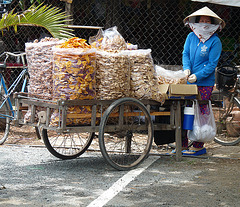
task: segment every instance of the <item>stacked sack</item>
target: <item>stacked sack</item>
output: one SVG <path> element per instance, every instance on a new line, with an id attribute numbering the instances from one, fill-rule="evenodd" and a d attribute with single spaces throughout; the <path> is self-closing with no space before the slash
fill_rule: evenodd
<path id="1" fill-rule="evenodd" d="M 129 62 L 130 68 L 130 75 L 131 79 L 130 84 L 130 97 L 132 97 L 138 99 L 151 99 L 163 103 L 164 100 L 162 95 L 159 90 L 159 86 L 156 74 L 154 68 L 153 60 L 151 54 L 151 49 L 141 50 L 143 49 L 139 50 L 135 50 L 127 51 L 125 52 Z"/>
<path id="2" fill-rule="evenodd" d="M 118 28 L 114 27 L 108 29 L 97 35 L 96 39 L 90 44 L 97 49 L 96 56 L 97 57 L 96 62 L 97 67 L 96 78 L 97 98 L 106 100 L 111 99 L 116 99 L 124 97 L 133 97 L 139 99 L 152 99 L 158 101 L 162 103 L 164 101 L 162 95 L 159 91 L 159 86 L 156 74 L 155 74 L 153 61 L 151 55 L 151 50 L 137 50 L 137 47 L 131 48 L 128 47 L 129 43 L 126 43 L 124 39 L 116 29 Z"/>
<path id="3" fill-rule="evenodd" d="M 36 40 L 32 43 L 26 43 L 25 46 L 26 55 L 28 66 L 28 70 L 30 77 L 29 83 L 28 94 L 31 97 L 40 98 L 46 100 L 51 100 L 53 92 L 53 83 L 52 74 L 53 66 L 52 51 L 52 47 L 61 44 L 61 40 L 60 42 L 59 39 L 46 37 L 40 41 Z M 29 122 L 31 115 L 31 110 L 29 109 L 24 117 L 24 122 Z M 43 110 L 39 107 L 36 107 L 36 112 Z M 35 117 L 37 120 L 37 116 L 35 113 Z"/>
<path id="4" fill-rule="evenodd" d="M 126 59 L 126 55 L 121 52 L 127 49 L 126 43 L 124 39 L 117 30 L 117 28 L 113 27 L 101 32 L 95 39 L 91 44 L 91 46 L 97 49 L 96 54 L 96 81 L 97 99 L 102 100 L 108 100 L 117 99 L 129 96 L 130 85 L 129 66 L 128 60 Z"/>
<path id="5" fill-rule="evenodd" d="M 125 54 L 120 51 L 113 53 L 115 52 L 109 52 L 102 50 L 97 50 L 96 55 L 97 71 L 96 75 L 97 89 L 97 99 L 102 100 L 107 100 L 118 99 L 120 98 L 129 96 L 130 91 L 130 87 L 129 64 Z"/>
<path id="6" fill-rule="evenodd" d="M 90 100 L 96 98 L 96 89 L 95 85 L 96 83 L 95 76 L 96 58 L 95 49 L 91 49 L 91 46 L 86 43 L 86 40 L 75 37 L 65 42 L 60 45 L 53 48 L 53 100 Z M 78 114 L 82 114 L 91 113 L 91 106 L 70 106 L 67 110 L 67 116 L 66 125 L 81 125 L 90 124 L 91 119 L 84 119 L 76 117 Z M 60 116 L 58 111 L 54 111 L 51 117 L 51 125 L 55 126 L 58 125 Z"/>

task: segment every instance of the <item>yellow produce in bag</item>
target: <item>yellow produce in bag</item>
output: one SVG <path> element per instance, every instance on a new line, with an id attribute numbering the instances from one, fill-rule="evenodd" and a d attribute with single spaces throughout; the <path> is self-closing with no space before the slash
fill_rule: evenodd
<path id="1" fill-rule="evenodd" d="M 91 46 L 87 45 L 86 40 L 78 38 L 73 38 L 59 46 L 53 48 L 53 63 L 54 61 L 53 70 L 53 100 L 90 100 L 96 98 L 96 90 L 95 83 L 96 85 L 95 74 L 96 60 L 95 49 L 91 49 Z M 91 123 L 91 118 L 78 118 L 78 115 L 83 114 L 87 114 L 91 113 L 92 107 L 90 106 L 70 106 L 67 110 L 67 117 L 66 124 L 71 126 L 78 125 L 86 125 Z M 59 118 L 61 118 L 58 111 L 55 111 L 51 117 L 51 125 L 56 126 L 59 122 Z"/>

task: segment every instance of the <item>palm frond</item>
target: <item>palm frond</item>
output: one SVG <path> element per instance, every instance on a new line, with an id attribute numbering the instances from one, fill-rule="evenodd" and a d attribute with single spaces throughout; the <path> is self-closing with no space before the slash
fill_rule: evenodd
<path id="1" fill-rule="evenodd" d="M 69 16 L 68 16 L 58 8 L 57 7 L 53 7 L 50 5 L 45 5 L 41 4 L 37 6 L 32 6 L 21 14 L 15 13 L 14 14 L 14 10 L 11 10 L 8 14 L 4 14 L 1 20 L 0 21 L 0 30 L 3 31 L 3 29 L 9 29 L 10 27 L 14 27 L 14 28 L 17 33 L 17 26 L 33 26 L 42 27 L 48 30 L 49 32 L 53 37 L 62 39 L 63 38 L 69 38 L 73 36 L 72 31 L 71 29 L 64 27 L 66 22 L 68 21 Z"/>

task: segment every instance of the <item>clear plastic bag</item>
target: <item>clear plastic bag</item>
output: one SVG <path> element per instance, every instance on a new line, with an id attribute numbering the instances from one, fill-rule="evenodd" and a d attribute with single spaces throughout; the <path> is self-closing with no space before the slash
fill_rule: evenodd
<path id="1" fill-rule="evenodd" d="M 28 70 L 30 77 L 28 91 L 28 95 L 31 97 L 40 98 L 46 100 L 52 100 L 53 88 L 53 81 L 52 74 L 53 66 L 53 62 L 52 47 L 59 45 L 63 42 L 58 39 L 54 38 L 44 38 L 39 43 L 37 39 L 32 43 L 25 43 L 25 47 L 26 55 L 28 66 Z M 24 122 L 30 122 L 31 112 L 30 108 L 24 116 Z M 40 111 L 45 110 L 41 107 L 36 107 L 35 119 L 37 122 L 38 118 L 37 113 Z"/>
<path id="2" fill-rule="evenodd" d="M 41 98 L 47 100 L 51 100 L 52 98 L 52 89 L 53 91 L 52 82 L 53 84 L 52 74 L 53 64 L 52 47 L 60 44 L 63 42 L 56 39 L 51 39 L 48 41 L 43 41 L 31 43 L 27 43 L 25 44 L 26 48 L 25 47 L 27 61 L 28 65 L 28 71 L 30 75 L 29 88 L 29 95 L 33 97 Z"/>
<path id="3" fill-rule="evenodd" d="M 164 97 L 162 93 L 160 92 L 159 85 L 157 80 L 157 76 L 154 69 L 154 65 L 151 53 L 151 49 L 139 49 L 137 50 L 125 50 L 124 52 L 127 56 L 129 61 L 130 71 L 130 75 L 131 79 L 130 84 L 130 96 L 134 98 L 141 99 L 149 99 L 157 101 L 161 103 L 165 102 L 164 101 Z"/>
<path id="4" fill-rule="evenodd" d="M 157 76 L 159 84 L 185 84 L 187 83 L 187 79 L 185 73 L 181 70 L 176 71 L 168 70 L 160 66 L 156 65 L 155 64 L 155 69 Z"/>
<path id="5" fill-rule="evenodd" d="M 130 76 L 128 75 L 130 71 L 128 57 L 124 52 L 119 50 L 119 51 L 115 53 L 102 50 L 97 50 L 96 55 L 96 83 L 97 99 L 104 100 L 118 99 L 124 97 L 129 97 L 130 85 Z"/>
<path id="6" fill-rule="evenodd" d="M 99 31 L 97 35 L 89 39 L 89 43 L 90 43 L 92 47 L 105 50 L 125 50 L 127 49 L 127 45 L 125 40 L 119 32 L 117 31 L 117 27 L 115 26 L 102 31 Z"/>
<path id="7" fill-rule="evenodd" d="M 108 29 L 103 32 L 102 49 L 109 50 L 126 50 L 127 48 L 125 40 L 122 36 L 117 30 L 117 27 L 115 26 L 113 27 Z"/>
<path id="8" fill-rule="evenodd" d="M 96 66 L 96 49 L 80 48 L 61 48 L 53 47 L 53 93 L 52 98 L 56 101 L 61 99 L 64 100 L 90 100 L 96 98 L 96 82 L 95 78 Z M 91 123 L 91 118 L 78 118 L 77 115 L 80 114 L 90 114 L 92 109 L 91 106 L 69 106 L 67 112 L 67 117 L 66 124 L 73 126 L 82 125 L 86 125 Z M 57 109 L 51 114 L 51 126 L 57 126 L 61 115 Z"/>
<path id="9" fill-rule="evenodd" d="M 211 104 L 211 101 L 209 101 L 208 108 L 208 112 L 210 112 L 206 114 L 202 114 L 200 109 L 198 101 L 196 101 L 195 108 L 195 115 L 194 119 L 193 130 L 189 130 L 188 133 L 188 138 L 193 141 L 202 142 L 212 142 L 216 134 L 216 126 L 213 112 Z"/>
<path id="10" fill-rule="evenodd" d="M 88 41 L 91 46 L 95 48 L 100 48 L 100 44 L 103 38 L 103 30 L 101 29 L 99 29 L 97 35 L 93 36 L 90 36 Z"/>

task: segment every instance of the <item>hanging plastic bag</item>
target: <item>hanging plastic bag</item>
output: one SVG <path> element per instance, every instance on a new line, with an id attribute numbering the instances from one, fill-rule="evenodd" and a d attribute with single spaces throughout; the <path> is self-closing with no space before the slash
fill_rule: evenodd
<path id="1" fill-rule="evenodd" d="M 210 112 L 206 114 L 202 114 L 200 109 L 198 101 L 196 101 L 195 108 L 195 115 L 193 129 L 188 131 L 188 138 L 193 141 L 202 142 L 208 142 L 213 141 L 214 138 L 216 134 L 216 126 L 213 112 L 211 104 L 211 101 L 209 101 L 208 108 L 208 112 Z"/>

